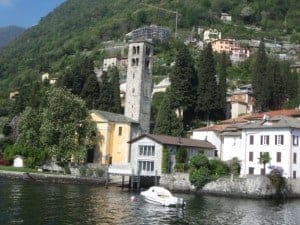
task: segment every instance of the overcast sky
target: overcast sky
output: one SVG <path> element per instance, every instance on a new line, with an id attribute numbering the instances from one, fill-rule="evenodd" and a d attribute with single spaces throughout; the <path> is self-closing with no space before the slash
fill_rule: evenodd
<path id="1" fill-rule="evenodd" d="M 55 8 L 59 6 L 63 2 L 67 0 L 0 0 L 0 27 L 6 27 L 4 26 L 14 25 L 26 28 L 30 27 L 37 24 L 41 18 L 45 16 Z"/>

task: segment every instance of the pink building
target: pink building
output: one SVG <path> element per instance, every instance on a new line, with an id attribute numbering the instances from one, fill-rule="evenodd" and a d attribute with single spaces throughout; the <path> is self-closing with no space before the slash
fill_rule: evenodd
<path id="1" fill-rule="evenodd" d="M 250 56 L 250 51 L 249 49 L 240 47 L 239 43 L 235 40 L 233 39 L 221 39 L 211 42 L 213 51 L 220 53 L 224 52 L 230 55 L 231 60 L 235 63 L 236 62 L 242 61 L 246 59 Z"/>
<path id="2" fill-rule="evenodd" d="M 213 51 L 220 53 L 225 52 L 229 54 L 231 54 L 231 49 L 239 47 L 239 44 L 233 39 L 220 39 L 216 40 L 211 42 L 211 43 Z"/>

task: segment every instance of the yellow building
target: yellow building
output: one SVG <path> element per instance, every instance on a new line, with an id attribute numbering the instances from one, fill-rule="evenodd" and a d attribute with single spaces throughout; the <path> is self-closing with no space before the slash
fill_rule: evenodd
<path id="1" fill-rule="evenodd" d="M 92 110 L 90 113 L 92 120 L 96 123 L 97 129 L 97 144 L 92 158 L 94 163 L 109 164 L 119 164 L 128 163 L 130 158 L 130 144 L 127 142 L 131 139 L 138 136 L 139 128 L 139 124 L 135 121 L 123 115 L 119 114 L 96 110 Z"/>

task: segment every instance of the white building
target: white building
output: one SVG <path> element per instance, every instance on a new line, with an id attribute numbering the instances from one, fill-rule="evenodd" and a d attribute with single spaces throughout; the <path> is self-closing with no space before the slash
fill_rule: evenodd
<path id="1" fill-rule="evenodd" d="M 232 119 L 230 124 L 223 120 L 223 124 L 213 126 L 206 128 L 200 128 L 193 131 L 192 138 L 202 140 L 208 140 L 215 145 L 218 151 L 218 155 L 221 160 L 226 161 L 230 160 L 235 157 L 239 158 L 241 165 L 241 171 L 240 175 L 243 176 L 250 174 L 258 175 L 263 174 L 268 174 L 270 170 L 269 166 L 281 167 L 284 172 L 284 176 L 288 178 L 300 178 L 300 149 L 299 145 L 300 127 L 300 121 L 297 117 L 300 110 L 280 110 L 270 112 L 270 114 L 278 114 L 271 117 L 266 115 L 263 117 L 256 115 L 240 118 L 242 119 Z M 266 171 L 263 170 L 264 166 L 259 163 L 260 154 L 267 152 L 271 158 L 271 160 L 266 166 Z M 290 116 L 284 116 L 279 114 L 290 114 Z"/>
<path id="2" fill-rule="evenodd" d="M 24 167 L 24 157 L 20 156 L 21 155 L 16 155 L 13 162 L 13 167 L 22 168 Z"/>
<path id="3" fill-rule="evenodd" d="M 208 29 L 210 30 L 205 30 L 203 34 L 203 41 L 206 43 L 208 43 L 216 40 L 221 39 L 221 32 L 217 31 L 219 30 L 213 29 Z"/>
<path id="4" fill-rule="evenodd" d="M 166 148 L 168 152 L 168 171 L 169 173 L 173 172 L 176 161 L 175 157 L 177 148 L 181 146 L 187 148 L 187 158 L 188 160 L 200 152 L 204 154 L 209 158 L 213 158 L 215 146 L 209 142 L 206 141 L 194 140 L 187 138 L 174 137 L 170 136 L 162 135 L 144 134 L 130 141 L 131 145 L 131 166 L 135 174 L 139 171 L 141 176 L 159 176 L 162 174 L 162 170 L 163 148 Z"/>
<path id="5" fill-rule="evenodd" d="M 241 149 L 244 155 L 245 160 L 242 166 L 241 175 L 252 174 L 260 174 L 269 173 L 270 169 L 268 168 L 270 165 L 280 167 L 284 170 L 284 176 L 290 178 L 300 178 L 300 148 L 299 144 L 300 128 L 300 121 L 294 118 L 283 116 L 277 116 L 269 118 L 266 116 L 264 120 L 254 122 L 244 126 L 242 132 L 242 147 Z M 267 152 L 271 158 L 271 160 L 266 167 L 266 171 L 263 171 L 263 166 L 259 162 L 259 157 L 263 152 Z"/>
<path id="6" fill-rule="evenodd" d="M 230 23 L 232 20 L 232 16 L 230 14 L 226 13 L 221 13 L 220 20 L 226 23 Z"/>
<path id="7" fill-rule="evenodd" d="M 221 131 L 223 131 L 225 129 L 225 125 L 214 125 L 212 126 L 199 128 L 192 131 L 191 139 L 206 141 L 210 142 L 211 143 L 215 146 L 215 155 L 219 157 L 220 157 L 221 143 L 221 135 L 220 137 Z"/>

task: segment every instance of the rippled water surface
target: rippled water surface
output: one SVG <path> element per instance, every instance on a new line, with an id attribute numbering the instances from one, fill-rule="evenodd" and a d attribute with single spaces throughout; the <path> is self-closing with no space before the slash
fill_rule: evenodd
<path id="1" fill-rule="evenodd" d="M 80 225 L 105 224 L 183 224 L 230 225 L 238 224 L 247 225 L 300 225 L 300 200 L 281 202 L 258 200 L 232 199 L 220 197 L 196 197 L 192 195 L 181 195 L 186 200 L 187 204 L 186 209 L 167 208 L 154 205 L 144 202 L 142 198 L 137 194 L 133 194 L 116 187 L 111 187 L 107 189 L 97 186 L 73 185 L 66 185 L 33 183 L 8 180 L 0 178 L 0 225 L 19 224 L 37 225 L 42 224 L 56 225 L 63 224 L 76 224 Z M 129 201 L 132 195 L 136 196 L 136 202 Z"/>

